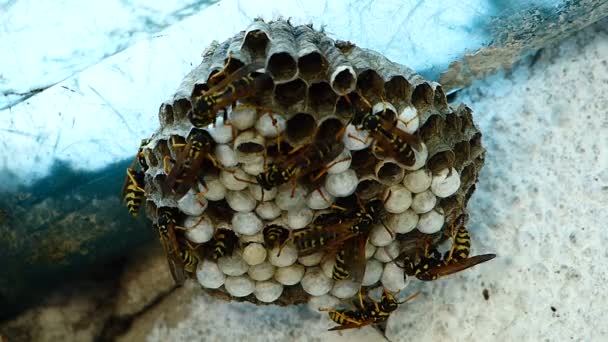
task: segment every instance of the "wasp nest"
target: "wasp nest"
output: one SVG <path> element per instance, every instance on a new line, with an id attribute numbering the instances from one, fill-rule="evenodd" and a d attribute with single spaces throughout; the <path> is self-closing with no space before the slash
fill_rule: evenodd
<path id="1" fill-rule="evenodd" d="M 142 180 L 138 181 L 148 216 L 157 226 L 176 280 L 189 275 L 214 295 L 257 303 L 295 304 L 305 302 L 329 304 L 354 297 L 361 286 L 400 292 L 406 285 L 407 260 L 421 260 L 418 251 L 450 237 L 450 226 L 463 216 L 484 159 L 480 133 L 473 123 L 471 111 L 466 106 L 450 107 L 441 86 L 380 55 L 347 42 L 335 41 L 310 26 L 296 26 L 281 20 L 268 23 L 258 20 L 243 32 L 220 44 L 215 43 L 205 51 L 202 63 L 186 76 L 171 101 L 162 104 L 159 113 L 160 127 L 139 149 Z M 350 229 L 355 220 L 342 212 L 354 212 L 376 201 L 382 202 L 381 216 L 363 236 L 364 274 L 360 279 L 334 280 L 336 260 L 348 264 L 352 256 L 331 243 L 311 253 L 301 253 L 307 243 L 291 236 L 310 228 L 324 214 L 339 213 L 328 229 Z M 277 165 L 277 178 L 286 177 L 282 185 L 269 175 Z M 172 211 L 170 216 L 160 216 L 160 209 Z M 128 174 L 135 184 L 135 167 Z M 327 243 L 322 237 L 312 242 Z M 319 237 L 313 234 L 302 239 Z"/>

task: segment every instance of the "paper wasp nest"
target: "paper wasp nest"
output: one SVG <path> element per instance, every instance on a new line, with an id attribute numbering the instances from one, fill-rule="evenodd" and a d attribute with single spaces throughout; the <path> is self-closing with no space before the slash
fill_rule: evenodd
<path id="1" fill-rule="evenodd" d="M 322 300 L 325 307 L 333 297 L 344 300 L 355 296 L 360 285 L 372 288 L 383 286 L 394 292 L 405 288 L 404 272 L 396 257 L 414 252 L 422 241 L 443 241 L 448 224 L 463 214 L 484 160 L 481 135 L 473 123 L 471 111 L 465 106 L 449 107 L 441 85 L 425 80 L 408 68 L 392 62 L 375 52 L 357 47 L 347 42 L 335 41 L 310 26 L 292 26 L 289 22 L 280 20 L 268 23 L 257 20 L 245 31 L 220 44 L 215 43 L 205 51 L 202 63 L 187 75 L 171 100 L 162 104 L 159 113 L 160 127 L 143 147 L 143 155 L 148 166 L 145 172 L 145 212 L 154 223 L 158 220 L 157 210 L 161 207 L 178 207 L 177 225 L 186 229 L 175 229 L 176 239 L 200 252 L 196 269 L 185 270 L 215 296 L 259 303 L 290 304 Z M 293 231 L 307 227 L 316 216 L 331 210 L 329 206 L 354 193 L 362 203 L 375 198 L 382 200 L 386 214 L 383 221 L 392 233 L 380 223 L 371 230 L 365 249 L 367 264 L 362 284 L 332 279 L 335 251 L 301 256 L 291 241 L 280 250 L 265 245 L 263 229 L 274 223 Z M 238 86 L 231 74 L 243 67 L 259 63 L 259 72 L 270 76 L 269 81 L 226 107 L 228 122 L 223 122 L 221 109 L 216 123 L 205 128 L 216 142 L 211 154 L 218 167 L 203 167 L 188 192 L 183 197 L 163 189 L 173 163 L 179 160 L 192 128 L 193 94 L 205 93 L 224 78 Z M 332 166 L 312 182 L 307 176 L 263 192 L 255 178 L 273 162 L 287 157 L 290 149 L 312 143 L 313 137 L 342 137 L 334 144 L 339 150 L 334 162 L 319 165 L 319 169 Z M 367 131 L 359 129 L 351 122 L 353 101 L 349 94 L 358 94 L 372 106 L 372 111 L 390 117 L 396 128 L 417 137 L 422 143 L 415 151 L 415 159 L 409 164 L 395 158 L 389 149 L 379 145 Z M 220 228 L 232 231 L 238 238 L 233 253 L 214 259 L 202 250 L 214 247 L 211 243 Z"/>

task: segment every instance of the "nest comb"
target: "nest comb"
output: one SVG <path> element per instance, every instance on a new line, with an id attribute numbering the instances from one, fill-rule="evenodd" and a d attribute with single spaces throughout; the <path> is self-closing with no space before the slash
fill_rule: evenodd
<path id="1" fill-rule="evenodd" d="M 393 198 L 386 222 L 396 234 L 390 238 L 381 232 L 372 232 L 366 251 L 368 261 L 384 268 L 390 264 L 394 273 L 395 257 L 415 252 L 420 242 L 430 236 L 435 244 L 445 238 L 449 223 L 466 214 L 466 205 L 475 187 L 478 173 L 483 164 L 485 151 L 481 144 L 481 135 L 473 122 L 471 110 L 463 105 L 450 107 L 440 84 L 427 81 L 407 67 L 392 62 L 380 54 L 342 41 L 335 41 L 310 26 L 293 26 L 287 21 L 266 22 L 256 19 L 248 29 L 221 43 L 214 42 L 203 54 L 203 61 L 185 77 L 171 100 L 161 104 L 159 112 L 160 129 L 152 135 L 142 150 L 149 167 L 145 173 L 146 211 L 151 220 L 157 220 L 156 211 L 158 207 L 177 207 L 181 213 L 178 225 L 194 227 L 184 235 L 195 244 L 209 241 L 218 227 L 235 231 L 240 241 L 234 255 L 226 260 L 200 260 L 196 274 L 204 289 L 219 298 L 286 305 L 307 302 L 311 297 L 324 298 L 329 295 L 345 300 L 356 295 L 357 287 L 331 280 L 331 255 L 277 261 L 276 251 L 267 250 L 264 256 L 252 261 L 246 249 L 265 247 L 261 229 L 271 223 L 279 223 L 290 229 L 300 229 L 330 205 L 319 204 L 318 194 L 324 193 L 331 203 L 355 191 L 364 200 L 375 198 Z M 267 150 L 280 139 L 294 147 L 307 143 L 316 132 L 325 131 L 335 134 L 336 128 L 349 124 L 352 112 L 348 94 L 358 93 L 377 109 L 394 116 L 397 127 L 420 138 L 423 144 L 413 164 L 406 165 L 377 150 L 349 126 L 342 142 L 344 148 L 337 160 L 346 160 L 316 184 L 298 184 L 294 200 L 285 194 L 292 186 L 287 184 L 276 191 L 263 192 L 267 197 L 261 202 L 261 187 L 246 183 L 235 186 L 233 174 L 252 181 L 266 166 Z M 209 89 L 214 76 L 227 75 L 254 63 L 260 64 L 272 81 L 225 109 L 229 122 L 220 122 L 207 128 L 216 143 L 213 153 L 221 168 L 201 175 L 191 191 L 181 197 L 162 191 L 166 176 L 162 161 L 178 159 L 180 151 L 170 143 L 175 140 L 185 142 L 193 126 L 188 118 L 195 104 L 192 95 Z M 364 284 L 368 289 L 390 284 L 378 275 Z M 207 193 L 197 205 L 195 194 L 206 189 Z"/>

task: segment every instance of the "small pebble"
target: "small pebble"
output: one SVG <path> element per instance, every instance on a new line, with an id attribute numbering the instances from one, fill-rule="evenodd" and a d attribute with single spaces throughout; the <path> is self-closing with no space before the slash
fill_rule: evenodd
<path id="1" fill-rule="evenodd" d="M 249 192 L 241 191 L 228 191 L 225 197 L 228 204 L 234 211 L 239 212 L 251 212 L 255 207 L 257 203 L 253 196 Z"/>
<path id="2" fill-rule="evenodd" d="M 431 184 L 431 191 L 438 197 L 443 198 L 448 197 L 455 193 L 459 188 L 461 183 L 459 174 L 453 167 L 451 170 L 451 175 L 448 176 L 450 170 L 446 169 L 441 170 L 438 174 L 434 175 Z"/>
<path id="3" fill-rule="evenodd" d="M 247 277 L 243 276 L 239 276 L 235 277 L 230 276 L 225 279 L 224 287 L 229 294 L 235 297 L 244 297 L 249 295 L 253 293 L 255 289 L 255 285 L 254 281 Z"/>
<path id="4" fill-rule="evenodd" d="M 326 178 L 325 187 L 330 194 L 337 197 L 343 197 L 351 195 L 355 191 L 358 184 L 358 180 L 355 170 L 350 169 L 338 174 L 329 174 Z"/>
<path id="5" fill-rule="evenodd" d="M 269 262 L 273 265 L 279 267 L 286 267 L 291 265 L 295 263 L 298 257 L 298 252 L 296 248 L 293 244 L 286 244 L 281 250 L 277 247 L 276 247 L 269 251 Z M 280 255 L 276 255 L 279 253 L 280 251 Z"/>
<path id="6" fill-rule="evenodd" d="M 247 272 L 249 266 L 247 264 L 239 254 L 235 252 L 233 255 L 229 255 L 218 258 L 217 264 L 220 270 L 225 274 L 229 276 L 238 276 L 242 275 Z"/>
<path id="7" fill-rule="evenodd" d="M 305 271 L 305 267 L 298 264 L 294 264 L 286 267 L 280 267 L 276 270 L 274 275 L 274 279 L 280 283 L 287 286 L 294 285 L 300 282 L 300 281 L 304 275 Z"/>
<path id="8" fill-rule="evenodd" d="M 245 262 L 249 265 L 257 265 L 263 262 L 266 258 L 267 254 L 267 250 L 262 244 L 258 243 L 250 243 L 244 248 L 242 257 Z"/>
<path id="9" fill-rule="evenodd" d="M 204 287 L 207 288 L 215 289 L 220 287 L 224 284 L 226 277 L 222 271 L 219 268 L 217 264 L 211 261 L 207 260 L 203 260 L 198 263 L 196 274 L 198 282 Z"/>
<path id="10" fill-rule="evenodd" d="M 345 299 L 350 298 L 356 295 L 360 286 L 356 283 L 350 280 L 343 280 L 335 281 L 334 285 L 331 291 L 331 294 L 336 297 L 341 299 Z"/>
<path id="11" fill-rule="evenodd" d="M 438 232 L 442 227 L 444 223 L 444 215 L 436 210 L 429 211 L 431 212 L 420 215 L 419 220 L 417 224 L 417 229 L 421 232 L 427 234 L 432 234 Z"/>
<path id="12" fill-rule="evenodd" d="M 283 285 L 273 281 L 265 281 L 261 282 L 257 282 L 255 286 L 254 294 L 259 301 L 267 303 L 271 303 L 277 300 L 281 295 L 283 291 Z"/>
<path id="13" fill-rule="evenodd" d="M 389 263 L 385 264 L 381 279 L 383 285 L 388 291 L 392 292 L 396 292 L 400 291 L 406 287 L 406 283 L 404 275 L 404 270 L 398 266 L 394 261 Z"/>
<path id="14" fill-rule="evenodd" d="M 272 265 L 268 262 L 264 262 L 259 264 L 250 266 L 247 272 L 250 277 L 254 280 L 259 281 L 264 281 L 272 278 L 274 274 L 276 267 Z"/>
<path id="15" fill-rule="evenodd" d="M 414 195 L 411 206 L 411 210 L 419 214 L 428 212 L 434 208 L 436 204 L 437 200 L 434 194 L 429 190 L 425 191 Z"/>
<path id="16" fill-rule="evenodd" d="M 252 212 L 244 213 L 238 212 L 233 215 L 232 220 L 232 225 L 234 231 L 240 234 L 247 235 L 253 235 L 261 231 L 263 227 L 263 222 Z"/>
<path id="17" fill-rule="evenodd" d="M 361 286 L 370 286 L 378 282 L 381 278 L 383 270 L 383 265 L 380 261 L 373 259 L 367 261 L 366 267 Z"/>
<path id="18" fill-rule="evenodd" d="M 315 296 L 320 296 L 328 293 L 332 289 L 333 285 L 333 279 L 326 277 L 321 269 L 317 267 L 313 267 L 308 269 L 305 274 L 301 281 L 301 285 L 304 291 L 309 294 Z"/>

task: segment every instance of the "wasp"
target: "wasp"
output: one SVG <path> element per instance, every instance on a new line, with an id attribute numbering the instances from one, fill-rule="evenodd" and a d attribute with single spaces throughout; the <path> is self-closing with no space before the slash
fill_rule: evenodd
<path id="1" fill-rule="evenodd" d="M 180 259 L 181 259 L 184 271 L 191 273 L 195 273 L 198 264 L 200 259 L 197 252 L 195 247 L 190 245 L 190 244 L 187 240 L 185 244 L 180 250 Z"/>
<path id="2" fill-rule="evenodd" d="M 385 155 L 393 158 L 397 161 L 406 165 L 412 165 L 416 162 L 416 158 L 414 150 L 419 151 L 422 147 L 420 139 L 414 135 L 408 133 L 398 128 L 385 112 L 377 113 L 372 113 L 372 106 L 364 97 L 357 93 L 352 93 L 347 97 L 354 111 L 351 121 L 354 126 L 360 129 L 369 131 L 370 137 L 375 140 L 373 150 L 382 152 Z"/>
<path id="3" fill-rule="evenodd" d="M 145 197 L 145 172 L 148 168 L 148 165 L 144 156 L 143 151 L 144 146 L 149 143 L 149 139 L 143 139 L 140 144 L 138 151 L 131 165 L 126 171 L 127 176 L 123 185 L 121 193 L 123 199 L 131 215 L 135 217 L 138 215 L 141 204 Z"/>
<path id="4" fill-rule="evenodd" d="M 268 83 L 272 81 L 268 74 L 257 72 L 258 69 L 263 68 L 263 63 L 253 63 L 242 67 L 230 74 L 226 76 L 220 81 L 209 89 L 200 93 L 200 89 L 195 88 L 192 95 L 193 108 L 188 114 L 189 121 L 196 127 L 200 128 L 205 127 L 215 122 L 217 115 L 217 111 L 236 102 L 237 100 L 248 97 L 255 94 L 258 89 L 265 89 Z"/>
<path id="5" fill-rule="evenodd" d="M 361 204 L 360 207 L 342 212 L 324 214 L 316 218 L 311 225 L 307 228 L 293 232 L 292 239 L 301 256 L 307 255 L 322 251 L 330 253 L 336 251 L 336 263 L 332 272 L 332 277 L 336 280 L 351 278 L 356 282 L 360 282 L 363 277 L 366 263 L 365 254 L 365 245 L 373 226 L 380 221 L 383 211 L 383 201 L 375 199 L 365 204 Z"/>
<path id="6" fill-rule="evenodd" d="M 287 241 L 289 237 L 290 233 L 288 229 L 282 226 L 275 224 L 267 225 L 263 230 L 264 241 L 267 248 L 271 249 L 275 247 L 279 247 L 284 245 Z"/>
<path id="7" fill-rule="evenodd" d="M 157 210 L 157 220 L 154 225 L 159 234 L 159 238 L 165 252 L 170 270 L 173 278 L 177 285 L 182 285 L 184 282 L 186 277 L 185 275 L 184 260 L 188 261 L 189 257 L 183 253 L 176 234 L 176 230 L 182 228 L 178 226 L 176 220 L 177 212 L 176 208 L 164 207 L 159 207 Z"/>
<path id="8" fill-rule="evenodd" d="M 405 255 L 405 273 L 424 281 L 430 281 L 435 280 L 441 277 L 456 273 L 490 260 L 496 257 L 496 254 L 486 254 L 469 257 L 470 251 L 470 235 L 464 224 L 466 217 L 463 215 L 456 220 L 458 229 L 453 223 L 452 228 L 452 246 L 442 257 L 441 253 L 434 248 L 425 248 L 423 255 L 418 262 L 414 262 L 411 257 Z"/>
<path id="9" fill-rule="evenodd" d="M 237 248 L 239 240 L 237 235 L 230 229 L 220 228 L 215 233 L 213 238 L 211 242 L 212 246 L 212 258 L 217 259 L 224 256 L 232 254 L 235 249 Z"/>
<path id="10" fill-rule="evenodd" d="M 212 137 L 206 130 L 193 128 L 189 134 L 187 141 L 170 171 L 168 169 L 168 160 L 171 156 L 166 156 L 164 162 L 164 169 L 168 174 L 164 183 L 166 193 L 172 191 L 179 196 L 183 196 L 197 179 L 203 163 L 206 159 L 210 160 L 214 165 L 218 165 L 211 153 L 216 144 Z M 181 144 L 174 144 L 173 147 L 180 147 Z"/>
<path id="11" fill-rule="evenodd" d="M 270 164 L 266 171 L 256 176 L 256 181 L 263 189 L 268 190 L 280 185 L 287 183 L 291 180 L 295 186 L 297 180 L 310 175 L 310 181 L 313 182 L 319 179 L 332 165 L 325 166 L 337 157 L 343 151 L 343 146 L 340 142 L 343 131 L 339 131 L 335 139 L 316 139 L 312 143 L 303 145 L 291 150 L 283 160 L 276 163 Z M 332 163 L 333 165 L 344 160 L 340 160 Z M 320 171 L 314 176 L 315 171 Z"/>
<path id="12" fill-rule="evenodd" d="M 391 314 L 397 309 L 399 305 L 407 302 L 419 295 L 418 291 L 401 302 L 398 302 L 390 292 L 383 288 L 383 293 L 379 302 L 374 301 L 368 297 L 364 298 L 361 289 L 359 289 L 358 296 L 358 301 L 352 302 L 356 310 L 335 310 L 320 308 L 319 311 L 328 312 L 330 319 L 339 325 L 328 330 L 330 331 L 343 330 L 347 329 L 358 328 L 368 325 L 381 323 L 387 321 Z"/>

